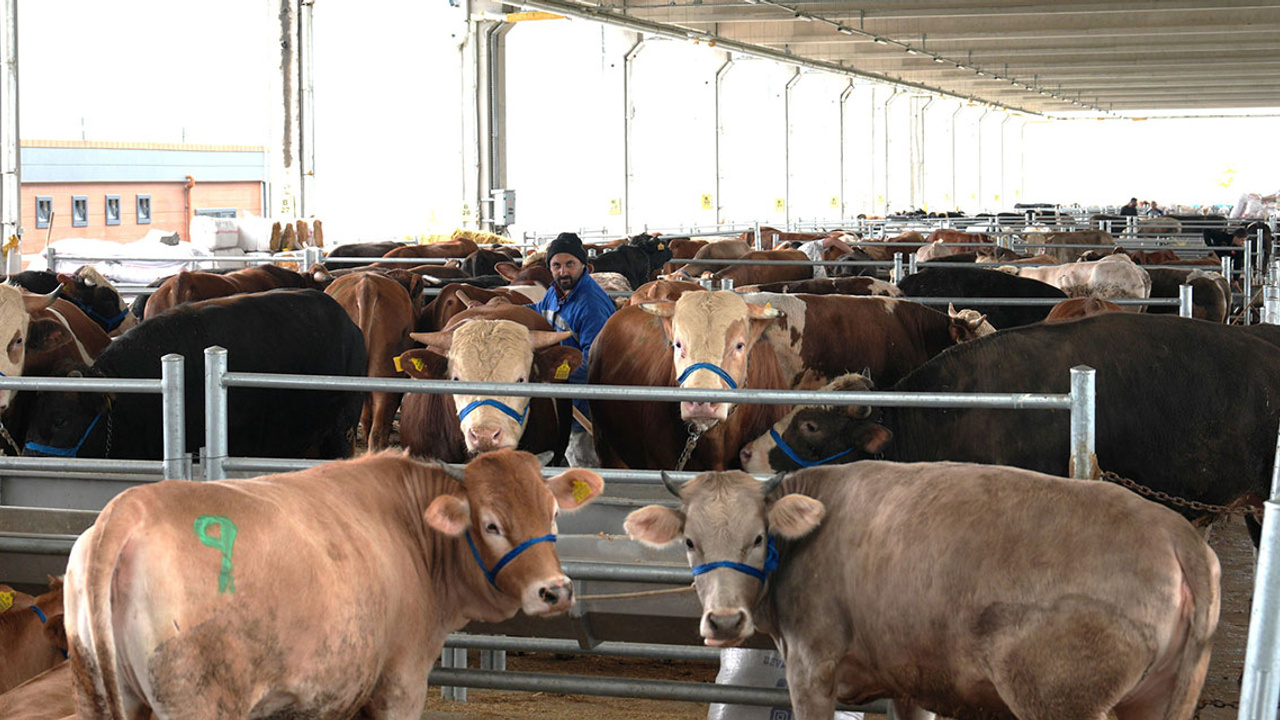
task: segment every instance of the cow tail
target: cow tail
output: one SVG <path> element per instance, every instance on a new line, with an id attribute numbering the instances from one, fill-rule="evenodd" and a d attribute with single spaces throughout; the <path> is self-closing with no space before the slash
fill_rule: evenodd
<path id="1" fill-rule="evenodd" d="M 1207 672 L 1213 637 L 1218 624 L 1220 608 L 1220 565 L 1216 555 L 1194 530 L 1187 528 L 1186 538 L 1194 542 L 1175 542 L 1175 553 L 1182 571 L 1182 590 L 1183 600 L 1180 612 L 1185 627 L 1186 637 L 1177 660 L 1175 680 L 1164 717 L 1168 719 L 1191 717 L 1195 711 L 1201 688 Z"/>
<path id="2" fill-rule="evenodd" d="M 113 588 L 116 569 L 136 523 L 119 516 L 129 506 L 117 501 L 102 514 L 95 526 L 76 543 L 68 571 L 67 584 L 73 583 L 73 570 L 83 577 L 83 585 L 67 590 L 76 594 L 79 607 L 68 606 L 67 622 L 78 709 L 82 717 L 88 715 L 115 720 L 128 720 L 118 670 L 118 652 L 114 630 Z M 104 523 L 108 518 L 115 521 L 110 525 Z M 87 637 L 79 635 L 87 630 Z"/>

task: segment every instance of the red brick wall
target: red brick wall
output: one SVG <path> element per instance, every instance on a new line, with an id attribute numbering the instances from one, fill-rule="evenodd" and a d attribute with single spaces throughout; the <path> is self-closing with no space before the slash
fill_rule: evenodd
<path id="1" fill-rule="evenodd" d="M 190 192 L 190 208 L 186 207 L 184 183 L 23 183 L 21 190 L 21 225 L 24 229 L 22 248 L 24 255 L 42 252 L 48 236 L 50 242 L 66 238 L 94 238 L 128 243 L 141 238 L 151 229 L 178 232 L 184 241 L 189 240 L 186 219 L 199 209 L 236 208 L 238 217 L 243 217 L 247 211 L 262 216 L 262 183 L 254 181 L 201 183 L 197 181 Z M 36 228 L 36 196 L 50 196 L 53 200 L 54 219 L 51 228 Z M 72 227 L 72 196 L 88 196 L 88 226 Z M 121 220 L 119 225 L 107 226 L 105 220 L 105 195 L 120 195 Z M 151 194 L 151 223 L 139 225 L 136 216 L 136 198 L 138 194 Z"/>

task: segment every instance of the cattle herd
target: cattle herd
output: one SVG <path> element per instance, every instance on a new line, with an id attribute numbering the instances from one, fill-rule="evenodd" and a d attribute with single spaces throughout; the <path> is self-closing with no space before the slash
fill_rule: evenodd
<path id="1" fill-rule="evenodd" d="M 23 272 L 0 286 L 0 374 L 158 379 L 163 354 L 186 358 L 186 449 L 197 454 L 204 434 L 203 349 L 227 347 L 229 371 L 511 383 L 562 383 L 585 362 L 589 384 L 688 388 L 1065 394 L 1072 366 L 1097 369 L 1096 466 L 1115 483 L 1068 480 L 1069 419 L 1064 411 L 591 400 L 590 430 L 600 467 L 699 472 L 684 483 L 662 476 L 679 505 L 648 505 L 626 518 L 625 533 L 648 545 L 684 542 L 702 606 L 701 641 L 732 647 L 760 631 L 781 649 L 797 719 L 830 718 L 837 703 L 889 698 L 899 713 L 931 712 L 954 718 L 1192 718 L 1206 673 L 1220 606 L 1218 561 L 1197 526 L 1242 513 L 1257 542 L 1280 420 L 1280 327 L 1230 325 L 1233 289 L 1216 260 L 1120 249 L 1106 232 L 1044 233 L 1045 254 L 1020 257 L 981 234 L 944 230 L 867 243 L 851 233 L 762 233 L 718 240 L 646 234 L 594 247 L 590 270 L 618 305 L 585 357 L 530 306 L 553 284 L 543 254 L 458 239 L 433 245 L 340 245 L 321 266 L 264 265 L 225 273 L 179 272 L 127 305 L 102 275 Z M 418 717 L 446 635 L 472 622 L 565 612 L 575 601 L 555 550 L 556 516 L 598 498 L 604 483 L 590 468 L 564 467 L 572 414 L 567 398 L 240 388 L 228 391 L 230 455 L 332 460 L 301 472 L 204 484 L 170 480 L 122 492 L 76 542 L 65 575 L 35 598 L 0 584 L 0 718 Z M 160 460 L 162 403 L 154 394 L 1 391 L 3 454 Z M 892 284 L 875 263 L 915 251 L 921 270 Z M 1192 285 L 1193 318 L 1175 317 L 1176 308 L 1122 301 L 1177 297 L 1179 285 Z M 791 265 L 736 263 L 737 259 L 802 261 Z M 912 299 L 948 298 L 946 312 Z M 982 299 L 1032 299 L 1024 306 Z"/>

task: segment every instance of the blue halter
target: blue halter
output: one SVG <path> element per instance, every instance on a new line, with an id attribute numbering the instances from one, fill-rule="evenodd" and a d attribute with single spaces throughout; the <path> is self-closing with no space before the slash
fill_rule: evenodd
<path id="1" fill-rule="evenodd" d="M 489 406 L 494 407 L 518 422 L 523 427 L 526 420 L 531 402 L 525 405 L 523 412 L 518 412 L 509 406 L 496 399 L 486 398 L 487 399 L 476 400 L 469 403 L 458 413 L 459 421 L 463 421 L 473 411 L 482 406 Z"/>
<path id="2" fill-rule="evenodd" d="M 107 333 L 117 328 L 130 311 L 126 308 L 116 315 L 110 318 L 105 317 L 98 313 L 86 304 L 73 300 L 72 302 L 78 307 L 90 318 L 104 325 Z"/>
<path id="3" fill-rule="evenodd" d="M 45 613 L 36 605 L 32 605 L 30 608 L 38 617 L 42 624 L 47 624 L 48 621 Z M 68 653 L 66 649 L 59 648 L 65 660 L 69 658 Z"/>
<path id="4" fill-rule="evenodd" d="M 769 535 L 767 541 L 767 552 L 764 567 L 759 569 L 746 564 L 729 561 L 719 561 L 697 565 L 692 568 L 692 572 L 695 577 L 720 568 L 729 568 L 756 578 L 763 583 L 771 572 L 777 569 L 779 561 L 779 555 L 774 542 L 773 536 Z"/>
<path id="5" fill-rule="evenodd" d="M 856 448 L 850 448 L 822 459 L 813 461 L 804 460 L 786 443 L 781 435 L 775 429 L 771 427 L 769 433 L 779 448 L 793 461 L 802 467 L 811 467 L 821 465 L 851 453 Z"/>
<path id="6" fill-rule="evenodd" d="M 92 431 L 102 416 L 100 412 L 90 424 L 76 445 L 70 448 L 62 448 L 30 442 L 25 444 L 25 449 L 32 450 L 47 455 L 62 457 L 77 457 L 78 453 Z"/>
<path id="7" fill-rule="evenodd" d="M 726 382 L 731 389 L 738 389 L 738 385 L 728 372 L 713 363 L 699 362 L 689 366 L 681 373 L 677 379 L 677 385 L 683 385 L 692 372 L 699 370 L 707 370 L 713 372 Z"/>
<path id="8" fill-rule="evenodd" d="M 478 550 L 468 530 L 466 534 L 466 538 L 475 559 L 485 574 L 490 583 L 497 589 L 496 576 L 501 570 L 529 547 L 542 542 L 556 542 L 557 538 L 555 533 L 529 539 L 518 545 L 501 558 L 492 569 L 486 568 Z"/>

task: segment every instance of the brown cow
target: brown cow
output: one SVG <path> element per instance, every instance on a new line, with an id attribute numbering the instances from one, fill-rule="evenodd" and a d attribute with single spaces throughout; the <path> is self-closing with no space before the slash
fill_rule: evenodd
<path id="1" fill-rule="evenodd" d="M 830 234 L 825 232 L 819 233 L 785 232 L 766 226 L 760 226 L 761 241 L 760 250 L 772 250 L 785 243 L 801 243 L 826 237 Z M 754 231 L 748 231 L 741 234 L 738 239 L 748 244 L 753 250 L 756 246 Z"/>
<path id="2" fill-rule="evenodd" d="M 415 327 L 413 304 L 405 287 L 395 280 L 375 272 L 364 272 L 344 276 L 329 286 L 325 292 L 341 304 L 353 321 L 362 330 L 368 360 L 367 373 L 370 378 L 398 377 L 393 360 L 411 346 L 409 335 Z M 392 424 L 401 400 L 401 393 L 370 392 L 365 401 L 360 422 L 372 452 L 389 446 Z"/>
<path id="3" fill-rule="evenodd" d="M 457 471 L 387 451 L 353 460 L 328 463 L 295 473 L 202 483 L 169 481 L 131 488 L 112 500 L 72 549 L 66 580 L 67 627 L 78 706 L 85 715 L 133 718 L 150 709 L 159 717 L 223 718 L 276 717 L 418 717 L 426 698 L 428 673 L 449 634 L 473 620 L 499 622 L 520 611 L 539 616 L 563 612 L 573 605 L 573 590 L 552 544 L 556 510 L 573 510 L 596 498 L 604 486 L 597 474 L 575 468 L 544 481 L 535 456 L 508 450 L 482 455 Z"/>
<path id="4" fill-rule="evenodd" d="M 789 265 L 737 265 L 723 266 L 713 273 L 717 286 L 720 279 L 732 279 L 735 286 L 809 279 L 813 277 L 813 266 L 808 264 L 809 258 L 804 252 L 797 250 L 769 250 L 748 252 L 741 260 L 795 261 L 807 264 Z"/>
<path id="5" fill-rule="evenodd" d="M 1214 322 L 1226 322 L 1231 304 L 1231 286 L 1220 273 L 1193 268 L 1146 268 L 1152 283 L 1150 298 L 1178 298 L 1181 285 L 1186 284 L 1192 286 L 1192 318 Z M 1153 306 L 1148 307 L 1147 312 L 1157 314 L 1179 314 L 1179 308 L 1175 306 Z"/>
<path id="6" fill-rule="evenodd" d="M 1060 245 L 1096 246 L 1115 246 L 1114 237 L 1105 231 L 1097 229 L 1079 231 L 1059 232 L 1025 233 L 1024 240 L 1033 246 L 1037 244 Z M 1053 257 L 1060 262 L 1075 262 L 1087 251 L 1097 251 L 1090 248 L 1043 248 L 1042 253 Z"/>
<path id="7" fill-rule="evenodd" d="M 570 335 L 565 332 L 555 332 L 542 316 L 531 308 L 494 300 L 487 305 L 473 307 L 455 316 L 444 330 L 432 333 L 414 333 L 410 337 L 428 346 L 401 354 L 399 368 L 418 379 L 450 379 L 480 382 L 564 382 L 582 362 L 580 351 L 558 344 Z M 400 425 L 401 443 L 416 454 L 457 462 L 473 454 L 492 449 L 518 447 L 536 452 L 551 450 L 561 452 L 561 425 L 570 419 L 558 417 L 553 401 L 545 398 L 532 399 L 455 394 L 410 394 L 404 399 Z"/>
<path id="8" fill-rule="evenodd" d="M 460 238 L 438 243 L 407 245 L 395 248 L 382 255 L 386 259 L 417 258 L 465 258 L 479 249 L 478 245 L 470 239 Z M 378 262 L 373 265 L 376 267 L 404 267 L 399 263 Z"/>
<path id="9" fill-rule="evenodd" d="M 817 386 L 845 373 L 867 370 L 864 374 L 882 386 L 890 386 L 937 354 L 956 344 L 995 332 L 978 313 L 962 314 L 953 310 L 949 315 L 910 301 L 884 297 L 763 293 L 743 295 L 746 302 L 782 310 L 782 315 L 765 331 L 764 339 L 772 345 L 789 387 Z"/>
<path id="10" fill-rule="evenodd" d="M 678 509 L 655 504 L 630 513 L 624 525 L 631 537 L 656 546 L 684 539 L 703 611 L 700 634 L 708 646 L 736 646 L 757 631 L 769 634 L 781 650 L 796 720 L 831 719 L 837 702 L 863 703 L 878 698 L 892 698 L 898 717 L 916 717 L 918 709 L 958 718 L 1158 718 L 1191 720 L 1209 661 L 1220 608 L 1219 561 L 1195 528 L 1175 512 L 1112 484 L 1069 480 L 1020 469 L 980 464 L 865 462 L 811 468 L 763 483 L 742 472 L 703 473 L 684 485 L 666 484 L 681 501 Z"/>
<path id="11" fill-rule="evenodd" d="M 683 293 L 678 300 L 624 307 L 611 316 L 595 340 L 589 362 L 589 383 L 669 387 L 675 385 L 706 389 L 724 389 L 729 386 L 720 375 L 698 363 L 715 365 L 733 379 L 734 386 L 758 389 L 789 388 L 770 343 L 757 341 L 767 325 L 781 315 L 778 310 L 747 304 L 738 294 L 728 291 Z M 595 447 L 605 467 L 674 468 L 690 437 L 685 423 L 699 429 L 687 466 L 691 468 L 723 468 L 736 461 L 741 445 L 763 432 L 786 412 L 786 406 L 697 402 L 683 403 L 591 400 Z"/>
<path id="12" fill-rule="evenodd" d="M 62 660 L 54 667 L 41 673 L 0 695 L 0 718 L 11 720 L 73 720 L 76 716 L 72 675 L 69 662 Z"/>
<path id="13" fill-rule="evenodd" d="M 63 624 L 63 584 L 61 579 L 50 577 L 50 591 L 36 597 L 31 605 L 21 609 L 14 608 L 0 614 L 0 694 L 55 666 L 66 658 L 67 642 Z"/>
<path id="14" fill-rule="evenodd" d="M 628 305 L 638 305 L 645 302 L 668 300 L 674 301 L 686 292 L 701 291 L 705 289 L 699 283 L 676 280 L 657 280 L 645 284 L 635 290 L 629 300 Z"/>
<path id="15" fill-rule="evenodd" d="M 224 274 L 182 271 L 168 279 L 148 298 L 143 317 L 149 319 L 179 304 L 242 294 L 261 292 L 279 288 L 316 288 L 316 281 L 312 276 L 273 265 L 259 265 Z"/>
<path id="16" fill-rule="evenodd" d="M 23 375 L 27 350 L 27 342 L 30 338 L 33 313 L 52 306 L 57 297 L 57 291 L 44 295 L 31 295 L 12 285 L 0 284 L 0 341 L 6 344 L 6 352 L 0 353 L 0 375 L 12 377 Z M 0 409 L 7 407 L 14 396 L 15 390 L 0 390 Z M 51 338 L 46 342 L 51 343 L 55 340 Z M 63 338 L 59 343 L 71 338 Z"/>
<path id="17" fill-rule="evenodd" d="M 892 261 L 895 254 L 916 252 L 918 248 L 926 244 L 926 239 L 917 231 L 908 231 L 894 237 L 882 239 L 869 238 L 859 242 L 851 242 L 850 245 L 865 252 L 872 259 L 878 261 Z M 892 245 L 884 245 L 888 242 Z"/>
<path id="18" fill-rule="evenodd" d="M 743 240 L 733 239 L 710 242 L 698 250 L 693 257 L 693 261 L 678 268 L 671 273 L 695 278 L 706 272 L 715 272 L 727 266 L 720 264 L 707 264 L 696 262 L 703 259 L 722 260 L 727 260 L 740 258 L 752 251 L 752 246 Z"/>
<path id="19" fill-rule="evenodd" d="M 1092 297 L 1074 297 L 1055 304 L 1043 322 L 1048 323 L 1064 322 L 1084 317 L 1111 312 L 1123 312 L 1124 308 L 1112 302 Z"/>
<path id="20" fill-rule="evenodd" d="M 993 244 L 993 240 L 986 234 L 943 228 L 932 230 L 925 240 L 926 244 L 939 243 L 958 246 L 967 250 L 975 250 L 980 247 Z"/>
<path id="21" fill-rule="evenodd" d="M 844 295 L 863 295 L 901 297 L 904 293 L 895 285 L 872 277 L 860 276 L 849 277 L 825 278 L 742 286 L 734 289 L 741 293 L 763 292 L 780 293 L 801 293 L 819 295 L 835 294 Z"/>

